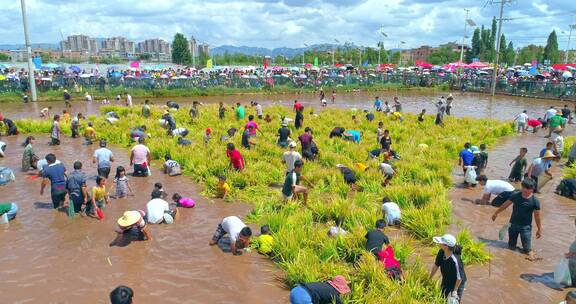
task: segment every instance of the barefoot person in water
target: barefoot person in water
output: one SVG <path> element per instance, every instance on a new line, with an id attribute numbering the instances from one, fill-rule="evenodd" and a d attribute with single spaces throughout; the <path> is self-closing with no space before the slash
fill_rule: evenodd
<path id="1" fill-rule="evenodd" d="M 538 240 L 542 234 L 540 211 L 541 209 L 539 200 L 534 195 L 535 181 L 531 179 L 525 179 L 522 183 L 522 187 L 521 191 L 512 195 L 491 217 L 494 222 L 499 214 L 513 204 L 513 209 L 510 221 L 508 247 L 512 250 L 516 250 L 518 236 L 520 235 L 524 253 L 528 255 L 527 259 L 531 261 L 537 260 L 531 246 L 532 217 L 534 217 L 537 226 L 536 237 Z"/>

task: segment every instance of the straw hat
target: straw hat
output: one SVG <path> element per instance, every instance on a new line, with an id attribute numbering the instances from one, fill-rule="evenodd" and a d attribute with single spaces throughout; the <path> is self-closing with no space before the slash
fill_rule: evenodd
<path id="1" fill-rule="evenodd" d="M 543 157 L 541 158 L 555 158 L 556 156 L 557 155 L 553 155 L 555 154 L 549 150 L 546 150 L 546 151 Z"/>
<path id="2" fill-rule="evenodd" d="M 337 164 L 336 167 L 337 168 L 342 168 L 345 166 L 341 164 Z"/>
<path id="3" fill-rule="evenodd" d="M 126 211 L 121 218 L 119 218 L 117 222 L 119 226 L 124 227 L 128 227 L 137 223 L 137 222 L 141 220 L 142 216 L 140 212 L 136 211 Z"/>
<path id="4" fill-rule="evenodd" d="M 290 141 L 289 147 L 292 148 L 296 148 L 297 147 L 297 143 L 293 141 L 291 143 Z"/>
<path id="5" fill-rule="evenodd" d="M 329 284 L 341 294 L 346 294 L 350 292 L 350 289 L 348 285 L 349 284 L 346 279 L 342 276 L 340 275 L 336 275 L 332 280 L 328 280 L 327 283 Z"/>

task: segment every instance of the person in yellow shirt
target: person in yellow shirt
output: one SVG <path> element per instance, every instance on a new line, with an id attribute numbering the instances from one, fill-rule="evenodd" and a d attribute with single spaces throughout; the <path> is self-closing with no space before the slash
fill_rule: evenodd
<path id="1" fill-rule="evenodd" d="M 103 207 L 109 203 L 107 190 L 106 189 L 106 178 L 98 176 L 96 180 L 96 185 L 92 189 L 92 195 L 91 202 L 90 206 L 86 206 L 86 214 L 92 216 L 96 215 L 96 210 Z"/>
<path id="2" fill-rule="evenodd" d="M 90 145 L 93 144 L 93 141 L 96 140 L 96 132 L 93 126 L 93 122 L 89 122 L 84 132 L 84 136 L 86 141 L 86 145 Z"/>
<path id="3" fill-rule="evenodd" d="M 70 115 L 67 110 L 63 110 L 62 113 L 62 117 L 63 121 L 67 123 L 70 122 Z"/>
<path id="4" fill-rule="evenodd" d="M 267 255 L 267 254 L 271 253 L 274 245 L 275 239 L 270 235 L 269 226 L 265 225 L 261 227 L 261 234 L 256 240 L 255 244 L 254 244 L 259 253 Z"/>
<path id="5" fill-rule="evenodd" d="M 217 187 L 217 197 L 220 198 L 225 199 L 228 195 L 230 191 L 230 187 L 227 183 L 226 181 L 226 177 L 222 175 L 223 176 L 219 176 L 219 181 Z"/>

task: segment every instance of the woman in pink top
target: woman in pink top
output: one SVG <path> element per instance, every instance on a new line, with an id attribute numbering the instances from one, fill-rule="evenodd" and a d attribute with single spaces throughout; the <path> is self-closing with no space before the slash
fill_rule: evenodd
<path id="1" fill-rule="evenodd" d="M 257 133 L 258 132 L 263 135 L 262 131 L 260 130 L 258 125 L 254 120 L 254 115 L 249 115 L 249 120 L 245 126 L 245 129 L 249 129 L 250 125 L 251 126 L 253 127 L 251 133 L 250 131 L 250 136 L 255 136 Z"/>
<path id="2" fill-rule="evenodd" d="M 144 144 L 145 140 L 142 136 L 138 140 L 139 144 L 133 147 L 130 158 L 130 165 L 133 165 L 134 171 L 133 176 L 148 176 L 148 167 L 151 161 L 151 157 L 150 150 Z"/>
<path id="3" fill-rule="evenodd" d="M 195 206 L 195 202 L 193 199 L 186 197 L 182 197 L 180 194 L 176 193 L 175 193 L 172 198 L 173 200 L 177 205 L 177 207 L 191 208 Z"/>

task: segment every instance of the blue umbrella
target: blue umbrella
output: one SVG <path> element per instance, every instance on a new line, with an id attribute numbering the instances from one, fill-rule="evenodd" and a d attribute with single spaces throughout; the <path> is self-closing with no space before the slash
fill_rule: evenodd
<path id="1" fill-rule="evenodd" d="M 7 69 L 10 67 L 8 65 L 4 64 L 0 64 L 0 69 Z"/>
<path id="2" fill-rule="evenodd" d="M 123 75 L 119 72 L 115 72 L 111 73 L 111 76 L 114 77 L 118 78 L 122 76 Z"/>
<path id="3" fill-rule="evenodd" d="M 44 68 L 51 69 L 55 69 L 59 67 L 59 65 L 52 63 L 47 63 L 49 64 L 42 65 L 43 70 Z"/>
<path id="4" fill-rule="evenodd" d="M 68 68 L 72 71 L 76 73 L 80 73 L 81 72 L 81 68 L 77 66 L 71 66 Z"/>

